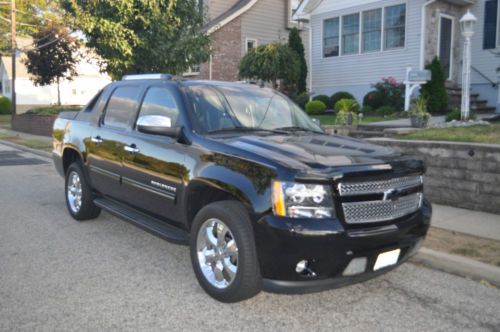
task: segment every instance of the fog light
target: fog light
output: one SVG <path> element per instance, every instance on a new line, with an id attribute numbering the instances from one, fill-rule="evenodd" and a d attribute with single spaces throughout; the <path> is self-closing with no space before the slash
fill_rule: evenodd
<path id="1" fill-rule="evenodd" d="M 308 261 L 306 260 L 302 260 L 298 262 L 296 266 L 296 272 L 299 273 L 303 273 L 307 268 Z"/>
<path id="2" fill-rule="evenodd" d="M 349 264 L 346 268 L 343 273 L 343 276 L 349 276 L 356 275 L 362 273 L 366 270 L 367 261 L 367 257 L 359 257 L 351 260 Z"/>

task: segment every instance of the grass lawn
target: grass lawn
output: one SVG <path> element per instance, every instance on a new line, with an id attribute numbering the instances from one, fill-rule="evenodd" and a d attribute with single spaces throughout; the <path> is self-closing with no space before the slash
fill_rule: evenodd
<path id="1" fill-rule="evenodd" d="M 44 140 L 33 139 L 23 138 L 13 135 L 7 132 L 2 131 L 1 133 L 0 131 L 0 140 L 3 140 L 22 145 L 33 149 L 37 149 L 47 151 L 51 151 L 52 149 L 52 143 Z"/>
<path id="2" fill-rule="evenodd" d="M 500 144 L 500 123 L 489 125 L 479 125 L 467 127 L 447 128 L 435 128 L 422 130 L 411 134 L 399 136 L 400 139 L 421 140 L 438 140 L 445 141 L 470 142 L 496 144 Z"/>
<path id="3" fill-rule="evenodd" d="M 0 127 L 10 127 L 11 121 L 11 115 L 0 115 Z"/>
<path id="4" fill-rule="evenodd" d="M 385 117 L 379 116 L 372 116 L 368 115 L 370 116 L 364 116 L 362 120 L 361 124 L 384 121 L 395 120 L 399 118 L 396 116 L 389 116 Z M 319 120 L 322 125 L 335 125 L 336 115 L 332 114 L 327 114 L 325 115 L 313 115 L 312 118 L 315 118 Z"/>

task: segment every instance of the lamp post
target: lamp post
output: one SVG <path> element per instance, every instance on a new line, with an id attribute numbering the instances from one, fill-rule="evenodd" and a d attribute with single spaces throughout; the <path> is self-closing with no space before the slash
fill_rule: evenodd
<path id="1" fill-rule="evenodd" d="M 465 39 L 464 44 L 463 54 L 462 75 L 462 92 L 461 115 L 461 120 L 468 120 L 470 113 L 470 101 L 471 61 L 471 38 L 474 34 L 474 28 L 477 18 L 468 10 L 466 14 L 460 19 L 460 26 L 462 35 Z"/>

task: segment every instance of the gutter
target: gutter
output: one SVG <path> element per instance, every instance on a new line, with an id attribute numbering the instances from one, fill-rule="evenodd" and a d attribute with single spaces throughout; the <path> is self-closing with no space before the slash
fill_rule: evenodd
<path id="1" fill-rule="evenodd" d="M 425 38 L 426 18 L 426 11 L 427 7 L 437 1 L 435 0 L 429 0 L 423 4 L 421 11 L 421 27 L 420 54 L 420 69 L 423 70 L 425 65 Z"/>

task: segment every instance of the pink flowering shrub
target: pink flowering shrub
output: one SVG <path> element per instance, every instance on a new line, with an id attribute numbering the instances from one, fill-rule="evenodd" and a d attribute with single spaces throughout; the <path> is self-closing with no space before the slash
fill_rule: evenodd
<path id="1" fill-rule="evenodd" d="M 374 85 L 374 87 L 377 92 L 378 96 L 381 100 L 383 104 L 392 107 L 398 111 L 402 111 L 404 106 L 404 96 L 405 86 L 403 83 L 399 82 L 393 77 L 385 77 L 387 78 L 382 78 L 382 80 Z"/>

